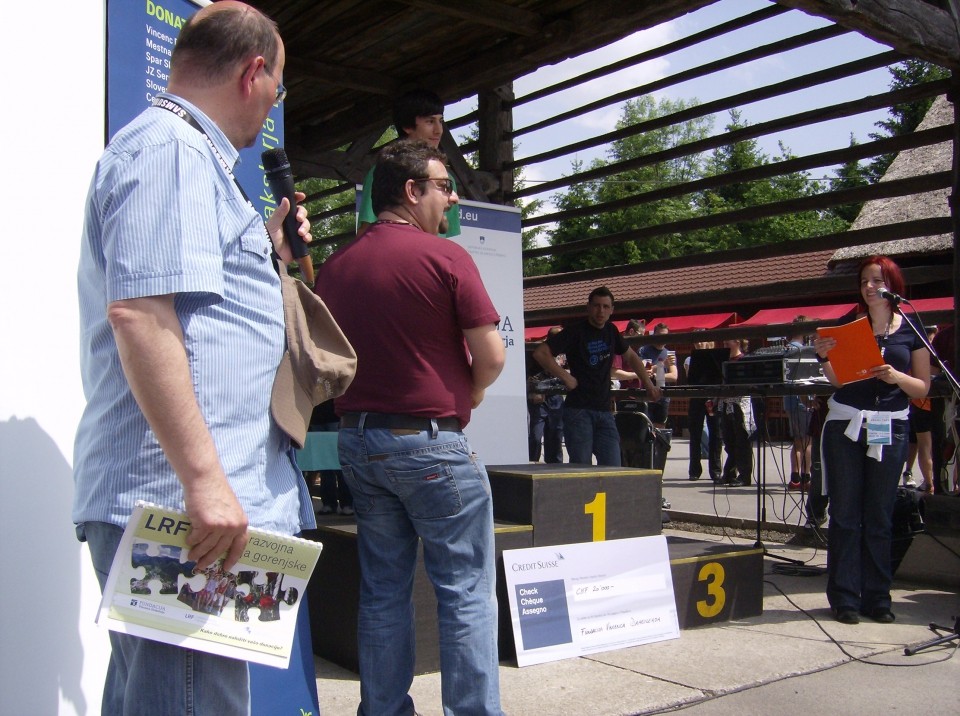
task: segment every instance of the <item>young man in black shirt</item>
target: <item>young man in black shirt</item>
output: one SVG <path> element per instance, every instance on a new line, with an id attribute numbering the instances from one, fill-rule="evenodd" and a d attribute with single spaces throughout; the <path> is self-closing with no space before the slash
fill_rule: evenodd
<path id="1" fill-rule="evenodd" d="M 592 464 L 592 456 L 596 456 L 598 465 L 620 466 L 620 441 L 611 407 L 611 393 L 610 370 L 614 354 L 623 355 L 625 364 L 641 378 L 651 400 L 658 400 L 661 392 L 650 379 L 637 353 L 628 347 L 616 326 L 609 322 L 614 306 L 613 296 L 608 288 L 602 286 L 593 290 L 588 297 L 588 315 L 587 320 L 569 327 L 549 338 L 534 351 L 534 357 L 547 373 L 560 379 L 568 390 L 563 410 L 563 432 L 570 463 Z M 556 364 L 555 355 L 566 354 L 567 371 Z"/>

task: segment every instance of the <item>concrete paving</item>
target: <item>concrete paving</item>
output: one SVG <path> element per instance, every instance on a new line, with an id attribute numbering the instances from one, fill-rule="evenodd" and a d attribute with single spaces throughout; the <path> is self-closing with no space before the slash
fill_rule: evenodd
<path id="1" fill-rule="evenodd" d="M 906 657 L 903 649 L 937 637 L 927 626 L 932 622 L 952 628 L 960 611 L 960 599 L 954 590 L 895 581 L 893 595 L 894 624 L 882 625 L 866 620 L 857 625 L 841 625 L 830 616 L 825 596 L 825 550 L 793 537 L 785 542 L 764 541 L 764 611 L 761 617 L 682 631 L 678 639 L 518 669 L 515 662 L 501 662 L 500 670 L 503 710 L 513 716 L 566 715 L 603 716 L 664 713 L 678 710 L 705 715 L 817 713 L 858 716 L 865 713 L 960 714 L 960 658 L 955 657 L 958 640 Z M 687 441 L 674 439 L 664 475 L 664 494 L 672 505 L 670 514 L 675 523 L 693 521 L 727 525 L 732 531 L 725 535 L 685 533 L 665 524 L 664 533 L 726 543 L 753 544 L 755 539 L 731 536 L 735 526 L 753 529 L 758 514 L 757 487 L 717 488 L 709 480 L 687 481 Z M 788 533 L 803 526 L 804 518 L 800 495 L 786 490 L 780 468 L 787 454 L 778 444 L 766 450 L 767 478 L 758 509 L 765 526 Z M 359 698 L 358 675 L 317 658 L 317 682 L 322 714 L 344 716 L 355 714 Z M 439 673 L 416 677 L 411 692 L 419 712 L 425 716 L 441 715 Z M 774 554 L 802 562 L 803 569 L 796 570 Z M 960 558 L 952 552 L 955 568 L 960 572 Z"/>

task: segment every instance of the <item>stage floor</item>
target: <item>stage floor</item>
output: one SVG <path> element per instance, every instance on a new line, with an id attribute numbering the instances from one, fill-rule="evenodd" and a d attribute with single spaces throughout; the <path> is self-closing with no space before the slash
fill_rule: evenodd
<path id="1" fill-rule="evenodd" d="M 809 541 L 792 537 L 786 542 L 765 542 L 768 553 L 802 561 L 810 576 L 780 573 L 786 563 L 769 557 L 764 558 L 763 612 L 760 616 L 682 631 L 678 639 L 519 669 L 514 662 L 503 661 L 500 670 L 503 710 L 512 716 L 550 716 L 573 713 L 594 716 L 644 714 L 688 705 L 683 713 L 718 716 L 769 713 L 820 713 L 827 707 L 831 714 L 857 716 L 867 712 L 960 713 L 960 692 L 954 686 L 960 678 L 960 659 L 946 660 L 953 650 L 942 646 L 907 658 L 902 649 L 935 637 L 928 627 L 930 622 L 952 627 L 960 609 L 960 599 L 954 589 L 922 586 L 897 578 L 892 593 L 896 624 L 882 625 L 866 620 L 852 627 L 833 620 L 824 595 L 826 552 Z M 667 461 L 663 487 L 674 522 L 695 518 L 754 529 L 757 513 L 757 487 L 717 488 L 707 479 L 687 481 L 687 440 L 674 439 Z M 788 463 L 787 445 L 778 443 L 766 450 L 767 481 L 760 507 L 768 527 L 789 536 L 800 530 L 805 521 L 800 494 L 786 490 L 781 466 Z M 317 658 L 317 682 L 323 716 L 354 716 L 359 699 L 358 675 Z M 416 676 L 411 692 L 418 711 L 425 716 L 440 716 L 440 674 Z M 678 531 L 666 524 L 663 531 L 667 536 L 751 546 L 755 539 Z M 952 571 L 960 573 L 960 560 L 953 556 Z"/>

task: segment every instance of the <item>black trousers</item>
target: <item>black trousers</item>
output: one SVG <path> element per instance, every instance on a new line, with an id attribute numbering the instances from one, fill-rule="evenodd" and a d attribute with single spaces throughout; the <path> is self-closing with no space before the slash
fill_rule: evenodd
<path id="1" fill-rule="evenodd" d="M 754 460 L 753 453 L 753 444 L 745 425 L 743 409 L 738 405 L 733 405 L 731 413 L 726 410 L 726 405 L 721 420 L 721 428 L 724 448 L 727 454 L 723 469 L 723 480 L 731 480 L 738 476 L 744 484 L 751 484 Z"/>
<path id="2" fill-rule="evenodd" d="M 715 481 L 721 478 L 721 454 L 720 415 L 713 409 L 709 415 L 706 410 L 707 398 L 690 398 L 688 412 L 690 440 L 688 475 L 692 477 L 702 477 L 701 446 L 703 429 L 705 419 L 708 432 L 708 475 Z"/>

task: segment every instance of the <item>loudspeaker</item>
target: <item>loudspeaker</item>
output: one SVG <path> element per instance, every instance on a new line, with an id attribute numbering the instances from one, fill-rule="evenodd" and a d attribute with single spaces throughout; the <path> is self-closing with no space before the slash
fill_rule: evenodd
<path id="1" fill-rule="evenodd" d="M 899 487 L 894 505 L 892 528 L 891 557 L 891 574 L 895 575 L 912 542 L 914 535 L 923 533 L 925 529 L 922 512 L 922 503 L 919 492 L 910 488 Z"/>

